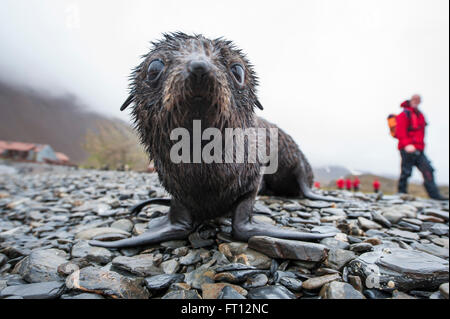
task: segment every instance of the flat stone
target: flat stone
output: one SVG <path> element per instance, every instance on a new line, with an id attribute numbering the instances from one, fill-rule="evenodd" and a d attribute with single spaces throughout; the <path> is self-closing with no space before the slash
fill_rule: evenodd
<path id="1" fill-rule="evenodd" d="M 449 239 L 447 238 L 433 238 L 432 240 L 435 244 L 443 247 L 447 249 L 449 249 Z"/>
<path id="2" fill-rule="evenodd" d="M 449 299 L 449 283 L 447 283 L 449 282 L 445 283 L 441 285 L 440 284 L 439 290 L 442 295 L 447 299 Z"/>
<path id="3" fill-rule="evenodd" d="M 397 229 L 391 229 L 387 231 L 387 234 L 394 237 L 400 237 L 408 239 L 417 240 L 417 242 L 420 238 L 418 234 L 416 233 L 411 232 Z"/>
<path id="4" fill-rule="evenodd" d="M 254 267 L 258 269 L 269 269 L 271 264 L 272 259 L 266 255 L 255 250 L 249 248 L 247 243 L 231 242 L 233 243 L 225 243 L 219 245 L 219 251 L 225 255 L 228 259 L 234 263 L 240 263 L 245 265 Z"/>
<path id="5" fill-rule="evenodd" d="M 327 256 L 328 250 L 330 249 L 323 245 L 314 243 L 274 238 L 265 236 L 255 236 L 249 239 L 249 247 L 255 250 L 263 253 L 273 258 L 289 259 L 307 261 L 312 261 L 316 262 L 323 261 Z"/>
<path id="6" fill-rule="evenodd" d="M 188 254 L 180 258 L 179 263 L 182 265 L 192 265 L 200 261 L 201 261 L 201 259 L 200 252 L 197 250 L 191 250 Z"/>
<path id="7" fill-rule="evenodd" d="M 362 217 L 358 217 L 358 221 L 360 225 L 360 226 L 363 230 L 376 229 L 382 229 L 382 226 L 379 224 L 366 218 Z"/>
<path id="8" fill-rule="evenodd" d="M 335 238 L 325 238 L 320 241 L 320 244 L 324 245 L 330 248 L 348 249 L 349 245 L 349 243 L 344 241 L 339 240 Z"/>
<path id="9" fill-rule="evenodd" d="M 380 213 L 377 211 L 372 211 L 371 213 L 373 220 L 379 224 L 380 224 L 385 227 L 388 228 L 392 227 L 392 223 Z"/>
<path id="10" fill-rule="evenodd" d="M 198 292 L 194 290 L 177 290 L 175 291 L 171 291 L 160 298 L 162 299 L 202 299 Z"/>
<path id="11" fill-rule="evenodd" d="M 303 282 L 303 289 L 310 290 L 315 290 L 320 288 L 327 283 L 337 280 L 341 278 L 338 272 L 334 274 L 331 274 L 318 277 L 311 278 Z"/>
<path id="12" fill-rule="evenodd" d="M 416 218 L 417 210 L 417 208 L 413 206 L 404 204 L 405 205 L 395 205 L 388 207 L 383 208 L 381 211 L 382 216 L 386 218 L 391 223 L 395 224 L 403 218 Z"/>
<path id="13" fill-rule="evenodd" d="M 67 255 L 64 251 L 55 249 L 45 249 L 32 252 L 29 256 L 26 257 L 15 266 L 13 272 L 21 275 L 24 280 L 30 283 L 34 283 L 52 281 L 59 281 L 63 279 L 58 273 L 58 266 L 66 262 L 67 260 Z"/>
<path id="14" fill-rule="evenodd" d="M 106 299 L 102 296 L 97 294 L 89 293 L 80 293 L 82 294 L 72 295 L 67 295 L 69 294 L 63 295 L 59 298 L 62 299 L 80 299 L 85 300 L 90 299 L 88 300 L 95 299 Z"/>
<path id="15" fill-rule="evenodd" d="M 449 257 L 449 249 L 443 248 L 431 243 L 429 244 L 423 244 L 415 242 L 411 244 L 411 247 L 417 250 L 425 252 L 430 254 L 444 259 L 448 259 Z"/>
<path id="16" fill-rule="evenodd" d="M 156 261 L 154 256 L 150 254 L 143 254 L 132 257 L 121 256 L 117 257 L 112 260 L 112 265 L 117 268 L 123 270 L 130 272 L 139 276 L 146 277 L 164 273 L 163 272 L 162 269 L 156 265 Z"/>
<path id="17" fill-rule="evenodd" d="M 302 281 L 298 279 L 294 278 L 286 277 L 282 277 L 279 282 L 284 286 L 290 290 L 296 292 L 298 292 L 302 290 Z"/>
<path id="18" fill-rule="evenodd" d="M 363 242 L 362 243 L 358 243 L 350 245 L 350 250 L 358 253 L 372 251 L 373 249 L 373 248 L 372 244 Z"/>
<path id="19" fill-rule="evenodd" d="M 150 296 L 149 292 L 143 287 L 144 283 L 143 280 L 133 280 L 112 271 L 107 271 L 92 267 L 86 267 L 71 274 L 66 280 L 66 288 L 71 289 L 94 293 L 109 296 L 113 298 L 134 299 L 148 299 Z"/>
<path id="20" fill-rule="evenodd" d="M 217 299 L 246 299 L 245 297 L 236 291 L 233 287 L 229 286 L 225 286 L 221 291 Z"/>
<path id="21" fill-rule="evenodd" d="M 206 283 L 201 286 L 202 292 L 202 299 L 218 299 L 219 296 L 223 289 L 227 286 L 232 288 L 238 293 L 243 296 L 246 296 L 248 292 L 244 289 L 239 286 L 230 284 L 228 283 Z"/>
<path id="22" fill-rule="evenodd" d="M 122 219 L 115 221 L 112 225 L 111 223 L 111 228 L 119 229 L 120 230 L 129 233 L 133 230 L 134 225 L 130 220 L 126 219 Z"/>
<path id="23" fill-rule="evenodd" d="M 449 266 L 447 261 L 441 258 L 422 252 L 415 250 L 409 250 L 398 248 L 391 248 L 362 254 L 356 259 L 351 261 L 348 265 L 349 273 L 353 275 L 357 275 L 361 277 L 368 288 L 386 289 L 388 290 L 397 289 L 401 291 L 418 290 L 422 289 L 426 290 L 437 289 L 439 285 L 448 281 Z"/>
<path id="24" fill-rule="evenodd" d="M 146 287 L 151 290 L 162 290 L 168 288 L 173 283 L 179 283 L 183 281 L 185 276 L 183 275 L 185 274 L 160 274 L 162 275 L 157 275 L 150 277 L 145 278 Z"/>
<path id="25" fill-rule="evenodd" d="M 351 285 L 347 283 L 334 281 L 324 285 L 321 290 L 319 294 L 323 299 L 366 299 L 362 293 L 357 290 Z"/>
<path id="26" fill-rule="evenodd" d="M 324 262 L 324 266 L 337 270 L 341 271 L 346 264 L 357 257 L 354 252 L 348 250 L 340 249 L 336 249 L 334 248 L 329 250 L 327 258 Z"/>
<path id="27" fill-rule="evenodd" d="M 102 247 L 91 247 L 86 257 L 86 259 L 95 263 L 97 263 L 101 265 L 104 265 L 110 262 L 113 256 L 111 252 L 107 249 Z"/>
<path id="28" fill-rule="evenodd" d="M 268 282 L 268 278 L 266 274 L 259 274 L 251 276 L 242 284 L 243 289 L 244 288 L 247 289 L 260 287 L 265 286 Z"/>
<path id="29" fill-rule="evenodd" d="M 25 299 L 54 299 L 59 297 L 63 292 L 64 282 L 60 281 L 48 281 L 46 282 L 36 283 L 21 285 L 10 286 L 0 291 L 0 298 L 3 298 L 11 296 L 19 296 Z"/>
<path id="30" fill-rule="evenodd" d="M 247 298 L 250 299 L 297 299 L 297 297 L 285 287 L 280 285 L 275 285 L 271 286 L 267 286 L 251 289 L 248 293 Z"/>
<path id="31" fill-rule="evenodd" d="M 449 221 L 449 213 L 448 211 L 444 211 L 435 209 L 425 209 L 424 212 L 427 215 L 429 215 L 444 219 L 445 221 Z"/>
<path id="32" fill-rule="evenodd" d="M 241 283 L 245 281 L 250 277 L 261 273 L 265 271 L 263 270 L 259 270 L 252 269 L 248 270 L 239 270 L 224 272 L 218 273 L 214 276 L 214 280 L 217 281 L 223 281 L 233 283 Z"/>
<path id="33" fill-rule="evenodd" d="M 201 289 L 202 285 L 208 283 L 214 283 L 215 270 L 210 269 L 212 262 L 208 262 L 210 263 L 205 264 L 190 272 L 185 274 L 185 282 L 191 286 L 192 287 L 197 289 Z"/>
<path id="34" fill-rule="evenodd" d="M 119 234 L 123 235 L 127 237 L 131 236 L 131 234 L 122 230 L 116 228 L 104 227 L 99 227 L 97 228 L 93 228 L 85 230 L 82 231 L 76 234 L 75 238 L 77 239 L 86 240 L 90 240 L 98 236 L 108 234 Z"/>
<path id="35" fill-rule="evenodd" d="M 161 270 L 166 274 L 173 274 L 177 272 L 180 268 L 180 264 L 177 260 L 173 259 L 171 259 L 161 263 L 160 266 Z"/>

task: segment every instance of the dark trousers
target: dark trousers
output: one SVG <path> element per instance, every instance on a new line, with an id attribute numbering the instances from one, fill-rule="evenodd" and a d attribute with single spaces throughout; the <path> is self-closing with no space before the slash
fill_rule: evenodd
<path id="1" fill-rule="evenodd" d="M 441 196 L 438 188 L 434 180 L 434 170 L 430 162 L 425 155 L 424 152 L 417 151 L 413 153 L 408 153 L 404 150 L 400 150 L 401 158 L 401 173 L 400 178 L 398 184 L 398 193 L 407 193 L 408 181 L 409 177 L 412 175 L 412 171 L 414 166 L 418 168 L 422 174 L 424 179 L 424 186 L 430 198 L 439 199 Z"/>

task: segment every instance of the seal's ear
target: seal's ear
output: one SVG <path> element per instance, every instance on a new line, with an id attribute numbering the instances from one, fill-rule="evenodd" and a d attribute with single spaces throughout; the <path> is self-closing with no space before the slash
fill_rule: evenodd
<path id="1" fill-rule="evenodd" d="M 124 111 L 133 101 L 134 103 L 134 96 L 135 95 L 131 94 L 122 105 L 120 109 L 120 111 Z"/>
<path id="2" fill-rule="evenodd" d="M 260 100 L 256 100 L 255 105 L 261 110 L 263 110 L 264 109 L 262 105 L 259 101 Z"/>

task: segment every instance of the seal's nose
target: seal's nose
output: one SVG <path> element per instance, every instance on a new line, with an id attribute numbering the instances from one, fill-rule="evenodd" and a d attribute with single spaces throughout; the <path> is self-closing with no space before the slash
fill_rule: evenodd
<path id="1" fill-rule="evenodd" d="M 188 69 L 191 74 L 199 78 L 203 76 L 205 74 L 210 71 L 210 67 L 208 63 L 206 61 L 200 60 L 193 60 L 192 62 L 191 60 L 188 66 Z"/>

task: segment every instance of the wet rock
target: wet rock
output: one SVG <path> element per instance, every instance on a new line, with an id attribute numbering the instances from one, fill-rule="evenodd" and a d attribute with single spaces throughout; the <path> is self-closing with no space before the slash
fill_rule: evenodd
<path id="1" fill-rule="evenodd" d="M 246 299 L 244 296 L 239 293 L 233 288 L 230 286 L 225 286 L 221 291 L 217 298 L 218 299 Z"/>
<path id="2" fill-rule="evenodd" d="M 194 290 L 178 290 L 176 291 L 171 291 L 160 298 L 162 299 L 202 299 L 198 292 Z"/>
<path id="3" fill-rule="evenodd" d="M 444 211 L 436 209 L 426 209 L 425 211 L 424 209 L 424 214 L 434 216 L 442 219 L 446 221 L 449 221 L 449 212 Z"/>
<path id="4" fill-rule="evenodd" d="M 191 286 L 192 287 L 197 289 L 201 289 L 202 285 L 208 283 L 214 283 L 215 270 L 210 269 L 212 262 L 209 262 L 190 272 L 185 274 L 185 282 Z"/>
<path id="5" fill-rule="evenodd" d="M 299 260 L 306 261 L 312 261 L 316 262 L 323 261 L 327 256 L 329 249 L 324 245 L 307 242 L 280 239 L 264 236 L 255 236 L 249 239 L 249 247 L 255 250 L 263 253 L 273 258 L 278 258 Z"/>
<path id="6" fill-rule="evenodd" d="M 230 287 L 236 291 L 239 295 L 246 296 L 248 292 L 244 289 L 239 286 L 226 283 L 206 283 L 201 286 L 202 292 L 202 298 L 205 299 L 217 299 L 224 288 L 225 287 Z"/>
<path id="7" fill-rule="evenodd" d="M 448 259 L 449 257 L 449 250 L 445 248 L 443 248 L 431 243 L 429 244 L 423 244 L 415 242 L 411 244 L 411 247 L 417 250 L 422 251 L 441 258 Z"/>
<path id="8" fill-rule="evenodd" d="M 242 285 L 243 288 L 248 289 L 260 287 L 265 286 L 268 282 L 268 278 L 266 274 L 255 274 L 257 275 L 250 276 Z"/>
<path id="9" fill-rule="evenodd" d="M 358 243 L 350 245 L 350 249 L 351 251 L 359 253 L 371 251 L 373 250 L 373 248 L 372 244 L 368 243 L 367 243 L 361 242 L 363 243 Z"/>
<path id="10" fill-rule="evenodd" d="M 318 277 L 311 278 L 303 282 L 303 289 L 310 290 L 315 290 L 320 288 L 327 283 L 340 279 L 340 276 L 337 272 L 336 274 L 332 274 Z"/>
<path id="11" fill-rule="evenodd" d="M 394 291 L 392 294 L 392 298 L 390 299 L 418 299 L 405 293 L 400 291 Z"/>
<path id="12" fill-rule="evenodd" d="M 393 205 L 393 206 L 382 208 L 381 212 L 382 216 L 386 218 L 389 222 L 395 224 L 403 218 L 415 218 L 416 216 L 417 210 L 414 206 L 408 205 Z"/>
<path id="13" fill-rule="evenodd" d="M 407 291 L 415 289 L 437 289 L 439 285 L 446 282 L 448 277 L 448 261 L 426 253 L 414 250 L 409 250 L 397 248 L 377 251 L 363 254 L 356 259 L 350 262 L 348 266 L 350 274 L 362 276 L 361 277 L 368 288 L 395 289 L 402 291 Z"/>
<path id="14" fill-rule="evenodd" d="M 282 277 L 279 282 L 281 284 L 287 288 L 292 291 L 297 292 L 301 291 L 302 287 L 302 281 L 295 278 L 286 277 Z"/>
<path id="15" fill-rule="evenodd" d="M 148 299 L 150 295 L 148 291 L 143 287 L 144 283 L 143 280 L 133 280 L 112 271 L 107 271 L 92 267 L 87 267 L 73 273 L 66 279 L 66 287 L 70 289 L 99 294 L 112 297 L 113 298 L 136 299 Z"/>
<path id="16" fill-rule="evenodd" d="M 436 245 L 441 246 L 447 249 L 449 249 L 449 239 L 447 238 L 433 238 L 432 240 Z"/>
<path id="17" fill-rule="evenodd" d="M 10 286 L 0 291 L 0 298 L 3 298 L 13 296 L 19 296 L 24 299 L 54 299 L 59 297 L 63 293 L 64 289 L 64 282 L 58 281 L 49 281 L 45 282 L 20 285 Z"/>
<path id="18" fill-rule="evenodd" d="M 214 280 L 217 281 L 224 281 L 232 283 L 241 283 L 245 281 L 250 277 L 257 274 L 264 272 L 263 270 L 234 270 L 236 271 L 231 271 L 218 273 L 214 276 Z"/>
<path id="19" fill-rule="evenodd" d="M 161 290 L 169 288 L 170 285 L 174 283 L 179 283 L 183 281 L 184 279 L 184 274 L 160 274 L 162 275 L 157 275 L 150 277 L 145 278 L 145 282 L 146 286 L 149 290 Z"/>
<path id="20" fill-rule="evenodd" d="M 371 214 L 374 221 L 383 226 L 387 228 L 393 227 L 392 226 L 391 222 L 387 219 L 381 214 L 377 211 L 372 211 Z"/>
<path id="21" fill-rule="evenodd" d="M 0 267 L 1 267 L 6 264 L 6 263 L 8 260 L 7 256 L 1 253 L 0 254 Z"/>
<path id="22" fill-rule="evenodd" d="M 324 262 L 324 265 L 333 269 L 338 270 L 340 271 L 348 262 L 356 258 L 357 257 L 354 252 L 346 250 L 340 249 L 330 249 L 327 258 Z"/>
<path id="23" fill-rule="evenodd" d="M 130 233 L 133 229 L 134 225 L 130 220 L 126 219 L 122 219 L 115 221 L 112 225 L 111 223 L 111 228 L 118 229 L 127 233 Z"/>
<path id="24" fill-rule="evenodd" d="M 150 254 L 144 254 L 131 257 L 121 256 L 117 257 L 112 260 L 112 265 L 117 268 L 123 270 L 130 272 L 139 276 L 146 277 L 164 273 L 163 272 L 162 269 L 157 266 L 155 256 Z"/>
<path id="25" fill-rule="evenodd" d="M 195 232 L 189 235 L 189 242 L 190 242 L 192 247 L 195 248 L 199 248 L 206 247 L 210 246 L 214 244 L 214 240 L 212 239 L 205 239 L 197 232 Z"/>
<path id="26" fill-rule="evenodd" d="M 391 229 L 387 231 L 387 235 L 388 234 L 394 237 L 399 237 L 414 240 L 419 240 L 420 238 L 418 234 L 413 232 L 405 231 L 397 229 Z"/>
<path id="27" fill-rule="evenodd" d="M 348 275 L 348 281 L 353 287 L 354 288 L 360 292 L 364 291 L 363 290 L 363 284 L 361 278 L 358 276 Z"/>
<path id="28" fill-rule="evenodd" d="M 97 294 L 89 293 L 82 293 L 80 294 L 72 295 L 66 294 L 61 296 L 60 299 L 106 299 L 102 296 Z"/>
<path id="29" fill-rule="evenodd" d="M 363 230 L 376 229 L 381 229 L 382 227 L 381 225 L 375 222 L 370 220 L 363 217 L 358 217 L 358 221 L 360 225 L 360 226 Z"/>
<path id="30" fill-rule="evenodd" d="M 321 240 L 320 243 L 330 248 L 348 249 L 349 245 L 349 243 L 335 238 L 325 238 Z"/>
<path id="31" fill-rule="evenodd" d="M 250 299 L 297 299 L 297 297 L 285 287 L 280 285 L 275 285 L 271 286 L 267 286 L 251 289 L 248 293 L 247 298 Z"/>
<path id="32" fill-rule="evenodd" d="M 231 243 L 225 243 L 219 245 L 219 251 L 223 253 L 229 260 L 235 263 L 239 263 L 247 265 L 254 267 L 258 269 L 269 269 L 271 264 L 271 259 L 266 255 L 249 248 L 247 243 L 239 243 L 233 242 Z"/>
<path id="33" fill-rule="evenodd" d="M 172 274 L 176 273 L 179 269 L 180 268 L 180 264 L 177 260 L 173 259 L 160 263 L 160 267 L 165 274 Z"/>
<path id="34" fill-rule="evenodd" d="M 97 228 L 93 228 L 85 230 L 82 231 L 76 234 L 75 238 L 77 239 L 86 240 L 90 240 L 101 235 L 112 234 L 118 234 L 123 235 L 127 237 L 131 236 L 131 234 L 122 230 L 115 228 L 103 227 L 99 227 Z"/>
<path id="35" fill-rule="evenodd" d="M 24 280 L 30 283 L 34 283 L 52 281 L 58 281 L 62 280 L 61 276 L 57 273 L 58 266 L 66 262 L 67 260 L 67 254 L 63 251 L 55 249 L 45 249 L 32 252 L 28 257 L 26 257 L 16 265 L 13 272 L 21 275 Z"/>
<path id="36" fill-rule="evenodd" d="M 323 299 L 365 299 L 364 295 L 353 287 L 353 286 L 347 283 L 334 281 L 324 285 L 321 290 L 319 294 Z"/>
<path id="37" fill-rule="evenodd" d="M 188 254 L 181 258 L 180 257 L 179 263 L 182 265 L 192 265 L 200 261 L 201 261 L 201 259 L 200 252 L 197 250 L 191 250 Z"/>
<path id="38" fill-rule="evenodd" d="M 448 282 L 443 284 L 439 287 L 440 294 L 441 293 L 444 297 L 445 299 L 449 299 L 449 284 Z"/>

